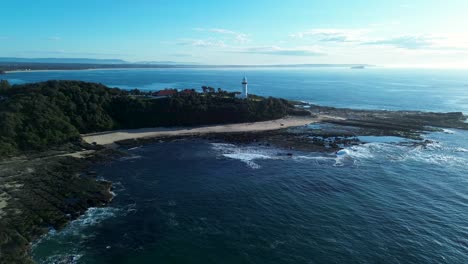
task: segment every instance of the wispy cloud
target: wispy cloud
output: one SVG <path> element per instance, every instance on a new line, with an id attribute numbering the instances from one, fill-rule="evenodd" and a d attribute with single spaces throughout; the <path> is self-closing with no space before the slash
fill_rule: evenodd
<path id="1" fill-rule="evenodd" d="M 291 56 L 322 56 L 327 54 L 315 48 L 306 47 L 288 48 L 284 48 L 277 46 L 264 46 L 262 47 L 252 47 L 240 49 L 231 52 L 237 53 L 260 54 L 268 55 Z"/>
<path id="2" fill-rule="evenodd" d="M 247 34 L 234 31 L 226 29 L 220 28 L 195 28 L 194 30 L 198 31 L 209 32 L 230 36 L 236 41 L 240 43 L 245 43 L 250 41 Z"/>
<path id="3" fill-rule="evenodd" d="M 202 47 L 226 47 L 226 45 L 224 42 L 224 41 L 212 39 L 188 39 L 184 40 L 181 40 L 175 44 L 185 46 Z"/>
<path id="4" fill-rule="evenodd" d="M 367 45 L 377 45 L 392 46 L 397 48 L 406 49 L 426 49 L 433 48 L 435 43 L 433 38 L 422 36 L 414 36 L 409 35 L 403 36 L 393 38 L 383 39 L 365 42 L 360 44 Z"/>
<path id="5" fill-rule="evenodd" d="M 330 42 L 347 44 L 347 47 L 356 46 L 364 46 L 368 45 L 410 50 L 448 50 L 463 49 L 468 48 L 465 41 L 456 40 L 452 37 L 448 36 L 434 36 L 410 34 L 404 35 L 391 35 L 382 37 L 383 32 L 378 30 L 378 27 L 374 25 L 366 29 L 342 29 L 330 28 L 312 29 L 307 31 L 299 32 L 289 35 L 295 39 L 306 39 L 315 43 Z"/>
<path id="6" fill-rule="evenodd" d="M 370 31 L 367 29 L 341 29 L 323 28 L 321 29 L 312 29 L 307 31 L 299 32 L 289 35 L 293 38 L 297 38 L 301 39 L 306 38 L 311 38 L 323 42 L 357 42 L 362 41 L 365 34 Z"/>

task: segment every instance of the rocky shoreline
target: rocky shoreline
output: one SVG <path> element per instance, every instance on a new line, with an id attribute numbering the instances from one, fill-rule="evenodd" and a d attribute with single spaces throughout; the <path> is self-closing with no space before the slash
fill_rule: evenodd
<path id="1" fill-rule="evenodd" d="M 123 155 L 115 150 L 99 149 L 88 146 L 80 151 L 91 154 L 81 157 L 71 150 L 53 150 L 40 153 L 31 153 L 27 156 L 8 159 L 0 162 L 0 255 L 0 263 L 32 263 L 29 252 L 32 243 L 51 230 L 60 230 L 68 223 L 86 212 L 88 208 L 105 206 L 113 199 L 112 188 L 112 183 L 104 180 L 99 180 L 91 173 L 86 173 L 92 165 Z"/>
<path id="2" fill-rule="evenodd" d="M 284 149 L 286 153 L 290 150 L 333 153 L 346 147 L 367 143 L 359 140 L 358 136 L 387 136 L 403 138 L 412 140 L 412 144 L 425 145 L 431 142 L 424 140 L 423 135 L 427 133 L 441 131 L 445 128 L 450 128 L 468 130 L 467 116 L 460 112 L 452 113 L 436 113 L 413 111 L 356 110 L 328 107 L 299 103 L 298 107 L 301 107 L 310 111 L 312 116 L 321 121 L 309 126 L 302 126 L 273 130 L 224 133 L 195 133 L 191 135 L 151 137 L 128 139 L 115 142 L 117 146 L 133 147 L 154 142 L 191 138 L 200 138 L 211 140 L 224 141 L 230 143 L 245 144 L 272 145 Z"/>
<path id="3" fill-rule="evenodd" d="M 29 253 L 31 243 L 52 229 L 61 229 L 69 222 L 80 216 L 90 207 L 106 206 L 112 199 L 112 183 L 97 179 L 97 174 L 89 169 L 96 164 L 112 160 L 126 154 L 118 150 L 80 142 L 76 142 L 62 148 L 39 153 L 29 153 L 24 156 L 7 159 L 0 162 L 0 263 L 32 263 Z M 181 139 L 200 138 L 212 141 L 220 141 L 239 144 L 253 144 L 278 147 L 281 151 L 280 155 L 291 155 L 294 150 L 304 151 L 334 153 L 346 147 L 366 143 L 359 140 L 359 136 L 396 136 L 411 140 L 411 144 L 424 145 L 431 143 L 423 140 L 423 134 L 443 130 L 440 128 L 452 128 L 468 130 L 467 117 L 460 113 L 433 113 L 406 111 L 379 111 L 344 109 L 303 104 L 298 106 L 311 112 L 321 122 L 310 125 L 267 131 L 253 131 L 229 133 L 205 133 L 175 136 L 129 139 L 116 142 L 118 146 L 126 148 L 156 142 Z"/>

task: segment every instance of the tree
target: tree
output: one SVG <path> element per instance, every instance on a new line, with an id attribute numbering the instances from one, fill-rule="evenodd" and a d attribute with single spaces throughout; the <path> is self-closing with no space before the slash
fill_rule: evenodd
<path id="1" fill-rule="evenodd" d="M 0 80 L 0 92 L 9 90 L 11 87 L 10 83 L 6 80 Z"/>

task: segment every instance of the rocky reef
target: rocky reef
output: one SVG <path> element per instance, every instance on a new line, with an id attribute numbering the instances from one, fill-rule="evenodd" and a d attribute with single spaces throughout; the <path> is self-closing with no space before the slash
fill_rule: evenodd
<path id="1" fill-rule="evenodd" d="M 443 131 L 443 128 L 452 128 L 468 130 L 467 117 L 460 112 L 450 113 L 437 113 L 414 111 L 394 111 L 372 110 L 362 110 L 328 107 L 300 103 L 296 102 L 297 107 L 309 111 L 311 115 L 316 117 L 319 122 L 305 127 L 299 127 L 269 131 L 226 133 L 218 133 L 184 136 L 135 139 L 126 140 L 117 142 L 119 145 L 128 147 L 135 146 L 162 140 L 174 140 L 182 138 L 195 137 L 210 140 L 219 140 L 231 143 L 246 144 L 273 145 L 285 150 L 285 154 L 289 150 L 294 150 L 320 152 L 335 152 L 345 147 L 366 143 L 357 138 L 363 136 L 394 136 L 413 140 L 412 144 L 426 145 L 428 142 L 423 139 L 423 134 L 438 131 Z"/>
<path id="2" fill-rule="evenodd" d="M 413 111 L 397 111 L 375 110 L 361 110 L 342 108 L 327 107 L 315 105 L 304 104 L 299 106 L 305 108 L 315 115 L 323 116 L 323 121 L 344 126 L 349 126 L 361 128 L 360 133 L 379 135 L 398 136 L 409 138 L 419 139 L 421 134 L 427 132 L 440 130 L 440 128 L 452 128 L 468 130 L 468 123 L 465 122 L 468 117 L 461 112 L 442 113 Z"/>
<path id="3" fill-rule="evenodd" d="M 100 160 L 113 154 L 106 150 L 99 150 L 85 149 L 79 152 L 49 151 L 0 161 L 0 263 L 32 263 L 29 253 L 31 243 L 52 229 L 60 230 L 70 221 L 84 213 L 88 208 L 104 206 L 112 199 L 111 186 L 110 182 L 96 179 L 92 173 L 83 173 L 91 165 Z M 93 158 L 86 158 L 85 155 L 93 153 Z"/>

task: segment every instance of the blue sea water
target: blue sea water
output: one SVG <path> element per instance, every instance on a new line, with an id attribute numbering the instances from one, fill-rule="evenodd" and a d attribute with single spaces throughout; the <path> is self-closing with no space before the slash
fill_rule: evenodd
<path id="1" fill-rule="evenodd" d="M 362 137 L 367 144 L 348 148 L 339 155 L 295 151 L 292 157 L 277 154 L 286 151 L 272 146 L 245 145 L 203 140 L 183 140 L 156 143 L 127 150 L 132 156 L 96 167 L 99 176 L 114 182 L 116 196 L 110 207 L 92 209 L 61 231 L 53 231 L 33 246 L 33 257 L 40 263 L 324 263 L 468 263 L 468 132 L 453 129 L 423 135 L 434 142 L 425 147 L 407 144 L 400 138 Z M 252 93 L 302 100 L 325 105 L 373 109 L 405 109 L 468 112 L 468 76 L 466 72 L 380 69 L 358 70 L 336 69 L 196 69 L 166 69 L 162 70 L 122 70 L 20 73 L 6 74 L 7 78 L 18 83 L 52 79 L 76 79 L 99 82 L 124 88 L 157 89 L 168 87 L 186 88 L 207 85 L 234 90 L 239 88 L 242 75 L 248 76 Z"/>
<path id="2" fill-rule="evenodd" d="M 240 91 L 242 76 L 247 76 L 249 83 L 249 91 L 255 94 L 280 97 L 331 106 L 370 109 L 445 111 L 461 111 L 468 114 L 468 70 L 444 70 L 426 69 L 422 70 L 370 68 L 363 70 L 358 70 L 338 68 L 222 68 L 220 69 L 160 69 L 65 71 L 22 72 L 10 73 L 0 77 L 14 83 L 34 82 L 55 79 L 79 80 L 102 83 L 109 86 L 127 89 L 156 90 L 167 88 L 193 88 L 201 90 L 201 86 L 205 85 L 232 91 Z"/>

